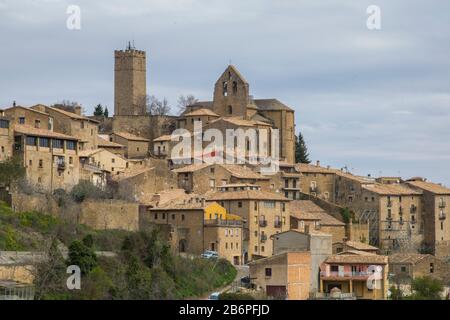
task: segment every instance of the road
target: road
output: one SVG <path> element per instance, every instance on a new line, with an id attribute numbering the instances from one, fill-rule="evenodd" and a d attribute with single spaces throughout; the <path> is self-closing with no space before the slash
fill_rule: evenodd
<path id="1" fill-rule="evenodd" d="M 221 288 L 216 289 L 203 296 L 199 297 L 198 300 L 208 300 L 209 296 L 213 293 L 216 292 L 223 293 L 230 290 L 232 288 L 233 282 L 238 282 L 239 284 L 242 277 L 249 276 L 249 267 L 245 265 L 241 266 L 235 266 L 237 273 L 235 278 L 234 281 L 230 284 Z"/>

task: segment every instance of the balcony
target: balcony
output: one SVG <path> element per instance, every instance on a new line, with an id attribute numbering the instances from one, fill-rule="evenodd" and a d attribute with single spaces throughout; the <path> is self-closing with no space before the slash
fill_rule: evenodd
<path id="1" fill-rule="evenodd" d="M 277 228 L 281 228 L 282 226 L 282 222 L 280 221 L 275 221 L 274 223 L 274 227 Z"/>
<path id="2" fill-rule="evenodd" d="M 262 227 L 266 227 L 267 225 L 267 220 L 260 220 L 259 222 L 259 226 Z"/>
<path id="3" fill-rule="evenodd" d="M 59 162 L 61 163 L 57 163 L 57 169 L 60 170 L 64 170 L 66 169 L 66 165 L 65 162 Z"/>
<path id="4" fill-rule="evenodd" d="M 267 239 L 267 235 L 263 234 L 260 236 L 260 241 L 263 242 L 265 242 Z"/>
<path id="5" fill-rule="evenodd" d="M 240 220 L 231 220 L 213 219 L 207 219 L 209 220 L 205 220 L 204 223 L 205 225 L 214 226 L 242 226 L 242 221 Z"/>
<path id="6" fill-rule="evenodd" d="M 309 299 L 312 300 L 356 300 L 356 294 L 354 293 L 331 293 L 315 292 L 311 292 L 310 295 Z"/>
<path id="7" fill-rule="evenodd" d="M 323 271 L 321 272 L 320 273 L 320 277 L 323 278 L 366 278 L 373 274 L 372 272 L 362 271 L 356 272 L 358 271 L 332 271 L 326 272 L 328 271 Z"/>
<path id="8" fill-rule="evenodd" d="M 392 207 L 392 203 L 393 205 L 392 200 L 388 200 L 387 203 L 387 207 Z"/>
<path id="9" fill-rule="evenodd" d="M 446 218 L 446 213 L 445 212 L 441 212 L 439 215 L 439 219 L 441 220 L 445 220 Z"/>
<path id="10" fill-rule="evenodd" d="M 442 209 L 446 207 L 446 202 L 444 201 L 440 201 L 439 204 L 439 208 Z"/>

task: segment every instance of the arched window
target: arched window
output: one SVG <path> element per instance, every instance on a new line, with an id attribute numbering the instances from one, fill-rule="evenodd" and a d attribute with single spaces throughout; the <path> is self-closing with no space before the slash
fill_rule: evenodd
<path id="1" fill-rule="evenodd" d="M 223 96 L 227 96 L 227 89 L 228 85 L 227 81 L 224 81 L 223 84 Z"/>
<path id="2" fill-rule="evenodd" d="M 233 112 L 232 107 L 230 104 L 228 107 L 228 114 L 232 114 Z"/>
<path id="3" fill-rule="evenodd" d="M 232 85 L 233 94 L 237 94 L 237 90 L 238 90 L 237 86 L 237 82 L 235 81 L 233 81 L 233 87 Z"/>

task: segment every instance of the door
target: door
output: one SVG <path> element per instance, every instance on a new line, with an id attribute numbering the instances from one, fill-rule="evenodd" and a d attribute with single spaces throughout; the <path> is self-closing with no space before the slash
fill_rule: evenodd
<path id="1" fill-rule="evenodd" d="M 271 297 L 275 299 L 279 299 L 281 300 L 286 299 L 286 286 L 279 286 L 267 285 L 266 288 L 266 293 L 267 297 Z"/>

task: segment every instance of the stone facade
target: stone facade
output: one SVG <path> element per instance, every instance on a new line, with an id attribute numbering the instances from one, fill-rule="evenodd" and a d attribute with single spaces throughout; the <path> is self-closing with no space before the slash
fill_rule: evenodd
<path id="1" fill-rule="evenodd" d="M 244 237 L 243 241 L 244 251 L 244 262 L 255 259 L 259 257 L 266 257 L 272 255 L 272 241 L 269 241 L 271 235 L 281 232 L 289 230 L 289 200 L 278 194 L 260 190 L 258 186 L 244 186 L 243 189 L 235 190 L 233 186 L 223 186 L 216 192 L 209 195 L 207 200 L 217 202 L 226 208 L 227 212 L 240 216 L 244 221 Z"/>
<path id="2" fill-rule="evenodd" d="M 12 156 L 13 152 L 13 131 L 10 127 L 10 121 L 4 117 L 0 117 L 0 161 L 3 161 L 7 159 Z"/>
<path id="3" fill-rule="evenodd" d="M 130 46 L 125 50 L 115 50 L 114 87 L 114 112 L 116 116 L 125 115 L 145 115 L 146 111 L 146 59 L 146 55 L 145 51 L 136 50 Z"/>
<path id="4" fill-rule="evenodd" d="M 124 154 L 126 158 L 137 159 L 142 159 L 148 157 L 149 153 L 148 154 L 149 148 L 149 140 L 138 136 L 136 136 L 127 132 L 114 132 L 111 136 L 113 142 L 123 145 L 125 147 Z"/>

